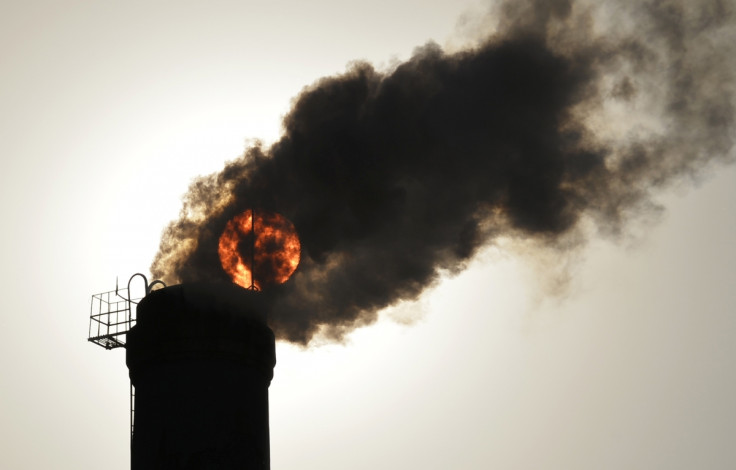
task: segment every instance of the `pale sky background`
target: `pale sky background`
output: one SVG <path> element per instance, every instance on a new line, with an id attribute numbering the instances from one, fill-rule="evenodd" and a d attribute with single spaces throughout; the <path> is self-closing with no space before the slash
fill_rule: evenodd
<path id="1" fill-rule="evenodd" d="M 221 169 L 224 162 L 240 156 L 248 139 L 276 140 L 292 97 L 319 77 L 341 72 L 350 61 L 364 58 L 385 69 L 431 38 L 443 46 L 461 47 L 485 10 L 481 2 L 449 0 L 171 2 L 7 1 L 0 2 L 0 191 L 2 195 L 2 314 L 0 318 L 0 469 L 129 469 L 128 380 L 124 350 L 106 351 L 86 341 L 90 295 L 115 288 L 116 275 L 125 282 L 135 271 L 147 272 L 165 225 L 176 216 L 191 178 Z M 279 343 L 271 399 L 271 457 L 274 470 L 415 469 L 728 469 L 736 467 L 736 179 L 736 168 L 715 166 L 657 196 L 667 211 L 624 241 L 595 240 L 577 258 L 567 296 L 551 298 L 542 294 L 544 279 L 522 258 L 499 247 L 484 251 L 465 272 L 427 292 L 421 300 L 384 313 L 378 324 L 354 332 L 344 345 L 325 345 L 305 350 Z M 418 316 L 411 326 L 395 320 Z"/>

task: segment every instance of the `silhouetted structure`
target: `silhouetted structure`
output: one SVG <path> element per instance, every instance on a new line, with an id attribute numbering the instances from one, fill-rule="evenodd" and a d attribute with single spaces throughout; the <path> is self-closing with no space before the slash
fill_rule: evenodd
<path id="1" fill-rule="evenodd" d="M 275 346 L 273 333 L 266 324 L 265 313 L 259 294 L 230 284 L 182 284 L 168 287 L 151 292 L 138 303 L 136 324 L 127 332 L 126 359 L 135 393 L 131 461 L 133 470 L 192 469 L 270 469 L 268 402 L 268 391 L 275 364 Z"/>

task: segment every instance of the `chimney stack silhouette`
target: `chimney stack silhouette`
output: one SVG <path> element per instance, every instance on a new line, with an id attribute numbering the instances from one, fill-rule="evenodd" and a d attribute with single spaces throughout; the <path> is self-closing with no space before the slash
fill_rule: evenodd
<path id="1" fill-rule="evenodd" d="M 133 399 L 134 415 L 131 455 L 131 470 L 198 469 L 270 469 L 268 391 L 276 361 L 274 335 L 266 323 L 266 309 L 259 293 L 246 290 L 233 284 L 195 283 L 176 285 L 153 291 L 141 300 L 137 308 L 137 321 L 127 334 L 126 361 L 135 394 Z"/>

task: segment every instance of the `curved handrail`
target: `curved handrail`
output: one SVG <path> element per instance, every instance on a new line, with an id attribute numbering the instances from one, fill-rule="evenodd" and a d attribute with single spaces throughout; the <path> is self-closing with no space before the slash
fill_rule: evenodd
<path id="1" fill-rule="evenodd" d="M 149 294 L 154 286 L 161 284 L 163 287 L 167 287 L 163 281 L 159 280 L 155 280 L 149 284 L 147 278 L 144 274 L 140 273 L 136 273 L 132 275 L 128 282 L 127 292 L 128 310 L 128 319 L 127 319 L 129 328 L 133 327 L 132 326 L 132 314 L 130 305 L 134 303 L 130 296 L 131 296 L 131 290 L 130 286 L 133 279 L 137 276 L 142 277 L 144 284 L 144 296 Z M 117 293 L 117 286 L 116 291 Z"/>

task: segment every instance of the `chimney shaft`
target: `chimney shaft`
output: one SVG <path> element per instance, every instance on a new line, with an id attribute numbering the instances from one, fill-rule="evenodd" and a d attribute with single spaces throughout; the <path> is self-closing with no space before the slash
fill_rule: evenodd
<path id="1" fill-rule="evenodd" d="M 275 345 L 273 332 L 266 325 L 264 307 L 258 294 L 230 284 L 184 284 L 153 291 L 139 303 L 137 314 L 137 323 L 128 333 L 126 359 L 135 393 L 131 464 L 132 470 L 228 468 L 268 470 L 270 466 L 268 404 L 268 391 L 275 364 Z"/>

